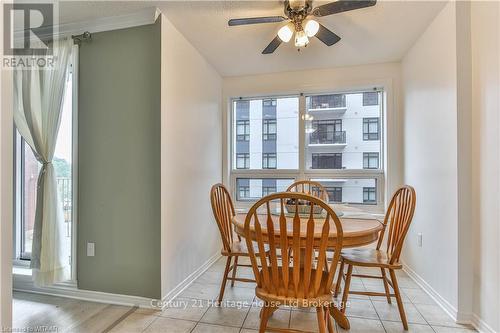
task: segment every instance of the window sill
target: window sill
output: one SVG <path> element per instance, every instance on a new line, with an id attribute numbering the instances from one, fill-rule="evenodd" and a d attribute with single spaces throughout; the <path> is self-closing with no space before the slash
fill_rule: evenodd
<path id="1" fill-rule="evenodd" d="M 31 268 L 25 266 L 19 265 L 14 265 L 13 268 L 13 275 L 16 276 L 16 275 L 21 276 L 31 276 L 32 274 L 32 272 Z"/>

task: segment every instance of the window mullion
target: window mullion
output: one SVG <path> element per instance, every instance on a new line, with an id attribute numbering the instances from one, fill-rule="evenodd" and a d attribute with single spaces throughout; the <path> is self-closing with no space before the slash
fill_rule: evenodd
<path id="1" fill-rule="evenodd" d="M 299 179 L 305 179 L 306 160 L 305 133 L 305 116 L 307 112 L 306 108 L 307 108 L 306 98 L 303 93 L 299 97 L 299 137 Z"/>

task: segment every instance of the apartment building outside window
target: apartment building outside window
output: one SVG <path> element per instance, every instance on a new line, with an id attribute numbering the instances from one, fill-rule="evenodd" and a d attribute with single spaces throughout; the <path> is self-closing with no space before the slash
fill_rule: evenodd
<path id="1" fill-rule="evenodd" d="M 363 153 L 363 168 L 366 169 L 378 169 L 379 167 L 379 153 L 377 152 L 367 152 Z"/>
<path id="2" fill-rule="evenodd" d="M 236 129 L 236 133 L 237 141 L 249 141 L 250 139 L 250 121 L 248 120 L 238 120 L 237 122 Z"/>
<path id="3" fill-rule="evenodd" d="M 379 118 L 364 118 L 363 121 L 363 140 L 367 141 L 374 140 L 379 140 Z"/>
<path id="4" fill-rule="evenodd" d="M 383 151 L 383 118 L 382 92 L 376 92 L 378 98 L 365 96 L 363 91 L 355 91 L 341 93 L 274 96 L 263 98 L 237 98 L 233 100 L 230 118 L 231 134 L 229 143 L 231 156 L 228 182 L 236 199 L 236 207 L 247 207 L 264 195 L 284 191 L 296 180 L 308 179 L 317 181 L 327 188 L 332 202 L 343 202 L 355 205 L 372 205 L 375 212 L 383 209 L 384 188 Z M 250 141 L 237 141 L 238 125 L 244 124 L 248 126 Z M 366 200 L 364 188 L 372 188 Z M 363 104 L 374 104 L 376 100 L 380 104 L 367 106 Z M 369 140 L 364 140 L 364 134 L 368 134 Z"/>
<path id="5" fill-rule="evenodd" d="M 312 153 L 312 169 L 342 169 L 342 153 Z"/>
<path id="6" fill-rule="evenodd" d="M 276 169 L 277 165 L 277 160 L 276 153 L 264 153 L 262 159 L 263 164 L 262 167 L 264 169 Z"/>
<path id="7" fill-rule="evenodd" d="M 377 92 L 364 92 L 363 95 L 363 106 L 374 106 L 379 105 L 378 96 L 379 98 L 379 93 Z"/>
<path id="8" fill-rule="evenodd" d="M 275 141 L 276 139 L 277 129 L 276 127 L 277 123 L 276 119 L 263 119 L 263 131 L 262 129 L 263 136 L 263 140 L 266 141 Z"/>
<path id="9" fill-rule="evenodd" d="M 238 153 L 236 157 L 236 168 L 239 169 L 247 169 L 249 168 L 250 160 L 250 154 L 248 153 Z"/>
<path id="10" fill-rule="evenodd" d="M 364 187 L 363 190 L 363 202 L 366 203 L 372 204 L 376 203 L 376 188 L 374 187 Z"/>

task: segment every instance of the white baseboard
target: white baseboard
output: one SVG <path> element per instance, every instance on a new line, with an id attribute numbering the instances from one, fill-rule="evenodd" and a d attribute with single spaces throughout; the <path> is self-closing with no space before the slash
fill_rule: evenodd
<path id="1" fill-rule="evenodd" d="M 482 320 L 479 316 L 475 314 L 461 313 L 457 311 L 457 309 L 446 300 L 436 291 L 421 277 L 413 270 L 410 267 L 403 263 L 403 269 L 413 281 L 421 287 L 446 313 L 455 321 L 460 324 L 470 325 L 474 327 L 478 332 L 483 333 L 496 333 L 492 327 Z"/>
<path id="2" fill-rule="evenodd" d="M 458 316 L 458 312 L 456 308 L 445 299 L 436 291 L 421 277 L 413 270 L 407 265 L 403 263 L 403 269 L 414 282 L 422 288 L 454 321 L 457 321 Z"/>
<path id="3" fill-rule="evenodd" d="M 161 304 L 163 308 L 171 302 L 180 294 L 186 289 L 199 277 L 211 266 L 222 256 L 219 251 L 213 255 L 203 264 L 195 271 L 191 274 L 179 284 L 166 294 L 162 299 L 162 304 Z"/>
<path id="4" fill-rule="evenodd" d="M 483 333 L 496 333 L 492 327 L 490 326 L 485 322 L 478 316 L 476 314 L 472 314 L 471 323 L 470 321 L 471 324 L 478 332 Z"/>
<path id="5" fill-rule="evenodd" d="M 165 306 L 176 297 L 190 285 L 213 264 L 221 257 L 219 252 L 212 256 L 201 266 L 167 294 L 162 300 L 153 299 L 145 297 L 116 294 L 103 292 L 79 289 L 75 285 L 67 284 L 59 284 L 54 286 L 44 287 L 39 287 L 35 286 L 30 275 L 14 275 L 13 284 L 13 290 L 15 291 L 42 294 L 46 295 L 76 299 L 87 301 L 127 306 L 135 306 L 145 308 L 159 309 L 158 305 Z"/>

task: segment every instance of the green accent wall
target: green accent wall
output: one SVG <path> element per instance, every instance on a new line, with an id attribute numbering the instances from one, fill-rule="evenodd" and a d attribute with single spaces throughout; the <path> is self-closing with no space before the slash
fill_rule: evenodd
<path id="1" fill-rule="evenodd" d="M 81 45 L 79 56 L 78 151 L 78 218 L 77 233 L 78 239 L 77 276 L 79 289 L 156 298 L 161 298 L 161 279 L 160 244 L 161 226 L 160 175 L 161 65 L 161 29 L 159 20 L 156 24 L 92 34 L 92 40 Z M 86 242 L 95 242 L 95 257 L 86 257 Z"/>

